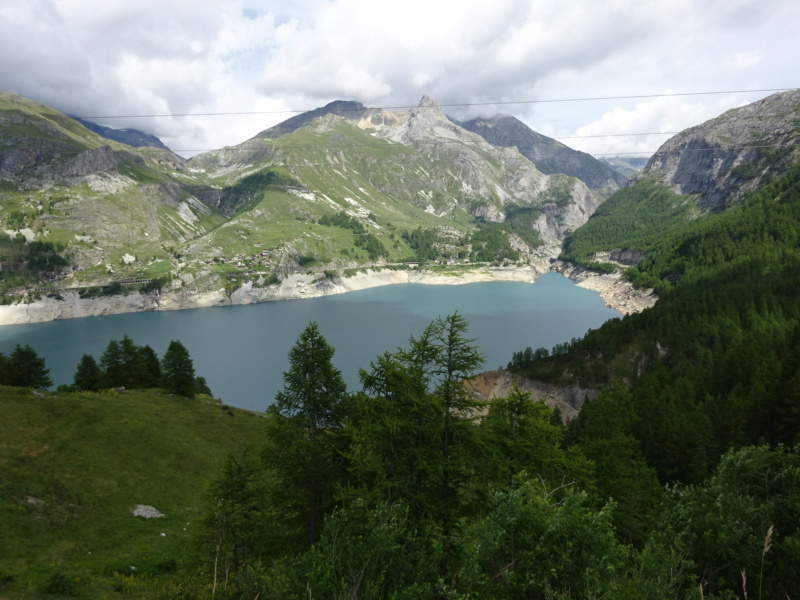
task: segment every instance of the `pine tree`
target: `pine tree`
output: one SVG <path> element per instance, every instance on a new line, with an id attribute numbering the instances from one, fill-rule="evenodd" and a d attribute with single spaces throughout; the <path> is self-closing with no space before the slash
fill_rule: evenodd
<path id="1" fill-rule="evenodd" d="M 81 359 L 76 369 L 73 380 L 74 387 L 81 391 L 95 391 L 99 390 L 102 382 L 103 373 L 94 358 L 88 354 L 84 354 Z"/>
<path id="2" fill-rule="evenodd" d="M 101 356 L 99 364 L 103 374 L 102 379 L 102 387 L 107 388 L 123 386 L 124 377 L 122 355 L 119 342 L 115 340 L 110 340 Z"/>
<path id="3" fill-rule="evenodd" d="M 192 398 L 196 392 L 196 386 L 194 366 L 188 351 L 180 341 L 172 340 L 162 359 L 161 370 L 165 389 L 176 394 Z"/>
<path id="4" fill-rule="evenodd" d="M 162 378 L 160 362 L 156 353 L 148 344 L 137 349 L 139 359 L 141 366 L 141 379 L 139 386 L 145 388 L 150 388 L 157 387 L 161 384 Z"/>
<path id="5" fill-rule="evenodd" d="M 5 353 L 0 352 L 0 385 L 11 385 L 10 381 L 11 379 L 11 362 L 9 357 L 4 354 Z"/>
<path id="6" fill-rule="evenodd" d="M 45 365 L 45 360 L 42 358 L 28 345 L 23 346 L 17 345 L 10 355 L 10 385 L 22 387 L 42 388 L 46 388 L 52 385 L 52 381 L 49 375 L 49 370 Z"/>

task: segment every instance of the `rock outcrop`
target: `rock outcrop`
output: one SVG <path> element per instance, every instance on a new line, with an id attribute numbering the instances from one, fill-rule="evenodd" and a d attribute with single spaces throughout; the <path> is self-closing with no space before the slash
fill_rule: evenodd
<path id="1" fill-rule="evenodd" d="M 800 89 L 776 94 L 743 107 L 730 110 L 715 118 L 677 134 L 660 147 L 637 178 L 652 178 L 667 185 L 679 194 L 700 194 L 700 209 L 719 210 L 740 199 L 747 192 L 757 188 L 764 179 L 784 170 L 791 164 L 800 160 L 800 126 L 797 121 L 800 110 Z"/>
<path id="2" fill-rule="evenodd" d="M 508 397 L 516 388 L 522 391 L 529 392 L 534 399 L 543 402 L 550 408 L 558 408 L 564 421 L 568 421 L 576 416 L 585 402 L 593 400 L 598 393 L 594 390 L 580 387 L 576 385 L 560 386 L 545 382 L 528 379 L 507 371 L 488 371 L 479 374 L 466 382 L 466 386 L 482 400 L 489 400 Z"/>

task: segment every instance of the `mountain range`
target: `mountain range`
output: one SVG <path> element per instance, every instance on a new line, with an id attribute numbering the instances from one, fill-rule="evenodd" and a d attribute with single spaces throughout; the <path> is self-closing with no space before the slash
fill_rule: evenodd
<path id="1" fill-rule="evenodd" d="M 336 269 L 436 258 L 488 261 L 545 260 L 557 254 L 565 234 L 578 228 L 624 180 L 592 159 L 527 130 L 541 148 L 557 149 L 567 172 L 558 172 L 552 161 L 542 163 L 542 169 L 503 139 L 487 140 L 449 120 L 434 100 L 425 96 L 416 108 L 403 112 L 367 108 L 358 103 L 339 101 L 290 119 L 238 145 L 184 159 L 157 145 L 134 147 L 99 136 L 119 130 L 83 126 L 80 122 L 26 99 L 7 93 L 0 95 L 0 181 L 4 227 L 11 234 L 4 250 L 4 292 L 13 293 L 47 275 L 70 287 L 98 285 L 122 279 L 172 278 L 174 283 L 190 279 L 197 290 L 224 286 L 229 273 L 240 272 L 241 257 L 270 252 L 269 260 L 258 264 L 260 274 L 284 274 L 313 262 Z M 32 266 L 29 245 L 36 240 L 64 259 L 49 262 L 58 267 L 45 272 Z M 338 215 L 346 217 L 345 227 L 320 223 Z M 526 127 L 516 120 L 517 134 L 525 134 Z M 22 235 L 27 247 L 13 244 Z M 597 171 L 608 174 L 604 179 L 591 176 Z M 535 148 L 529 143 L 522 148 L 529 153 Z"/>
<path id="2" fill-rule="evenodd" d="M 52 109 L 12 94 L 0 93 L 0 218 L 8 235 L 0 241 L 4 302 L 20 301 L 19 291 L 39 289 L 46 278 L 58 289 L 86 289 L 132 280 L 152 282 L 167 290 L 200 293 L 224 289 L 228 294 L 248 279 L 254 286 L 270 286 L 291 272 L 324 270 L 335 278 L 349 269 L 424 261 L 536 265 L 542 271 L 558 255 L 588 264 L 597 242 L 585 243 L 588 233 L 608 222 L 609 215 L 669 212 L 662 225 L 724 209 L 798 159 L 797 92 L 785 92 L 730 112 L 671 138 L 628 186 L 624 176 L 596 159 L 535 132 L 514 117 L 500 116 L 460 122 L 447 117 L 435 100 L 426 96 L 409 112 L 370 108 L 353 101 L 338 101 L 291 118 L 239 144 L 184 159 L 158 145 L 158 140 L 131 131 L 127 141 L 152 144 L 136 147 L 100 136 L 118 136 L 119 130 L 84 125 Z M 670 195 L 665 205 L 653 212 L 637 193 L 648 185 Z"/>

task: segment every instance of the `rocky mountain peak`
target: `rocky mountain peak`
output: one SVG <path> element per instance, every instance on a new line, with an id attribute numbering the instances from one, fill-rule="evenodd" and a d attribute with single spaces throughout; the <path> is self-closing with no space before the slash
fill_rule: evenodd
<path id="1" fill-rule="evenodd" d="M 424 94 L 421 99 L 417 107 L 418 109 L 423 108 L 433 109 L 441 111 L 440 103 L 426 94 Z"/>

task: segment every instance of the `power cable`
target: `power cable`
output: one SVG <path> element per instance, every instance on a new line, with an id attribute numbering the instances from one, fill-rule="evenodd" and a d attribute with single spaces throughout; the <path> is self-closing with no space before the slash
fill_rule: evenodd
<path id="1" fill-rule="evenodd" d="M 769 89 L 734 90 L 698 92 L 692 92 L 596 97 L 525 100 L 438 104 L 439 107 L 463 107 L 511 105 L 598 101 L 668 97 L 675 97 L 730 94 L 739 93 L 758 93 L 792 91 L 799 88 L 775 88 Z M 199 113 L 175 113 L 132 115 L 107 115 L 68 117 L 69 118 L 92 119 L 145 118 L 206 116 L 235 116 L 269 114 L 300 114 L 317 110 L 322 107 L 312 109 L 298 110 L 250 111 L 213 112 Z M 415 108 L 419 105 L 394 106 L 349 108 L 343 107 L 337 110 L 345 111 L 376 110 L 406 110 Z"/>

